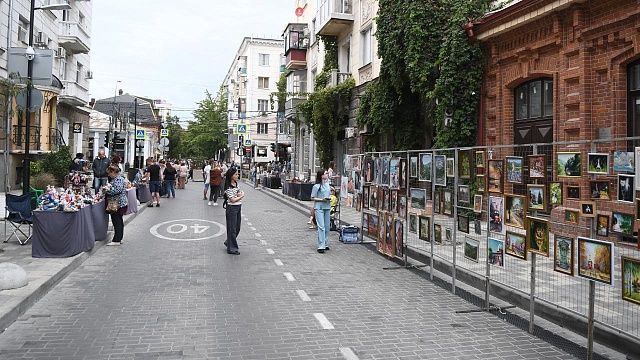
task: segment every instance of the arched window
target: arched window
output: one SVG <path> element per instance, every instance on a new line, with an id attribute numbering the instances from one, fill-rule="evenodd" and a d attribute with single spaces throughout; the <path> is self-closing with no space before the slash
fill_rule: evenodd
<path id="1" fill-rule="evenodd" d="M 628 113 L 627 128 L 628 136 L 640 136 L 640 59 L 628 66 L 627 76 L 628 92 L 627 96 L 628 100 Z"/>

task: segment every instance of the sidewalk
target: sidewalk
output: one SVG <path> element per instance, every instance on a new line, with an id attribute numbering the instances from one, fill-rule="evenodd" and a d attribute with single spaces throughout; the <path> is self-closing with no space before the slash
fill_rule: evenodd
<path id="1" fill-rule="evenodd" d="M 20 265 L 27 273 L 29 283 L 22 288 L 0 291 L 0 333 L 17 319 L 52 288 L 87 259 L 105 245 L 107 241 L 97 241 L 91 251 L 82 253 L 70 258 L 32 258 L 31 253 L 31 242 L 21 247 L 13 237 L 9 243 L 4 243 L 5 238 L 4 229 L 4 223 L 0 223 L 0 262 L 8 262 Z M 132 221 L 147 206 L 138 206 L 138 213 L 125 215 L 125 225 Z M 5 193 L 0 193 L 0 205 L 4 209 Z M 107 239 L 112 237 L 112 227 L 110 223 Z M 4 219 L 4 210 L 0 218 Z M 11 227 L 7 227 L 8 232 Z"/>

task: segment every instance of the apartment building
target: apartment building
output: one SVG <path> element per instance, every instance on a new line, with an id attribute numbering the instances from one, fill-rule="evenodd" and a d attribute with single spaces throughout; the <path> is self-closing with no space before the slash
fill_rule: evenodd
<path id="1" fill-rule="evenodd" d="M 275 144 L 279 143 L 277 161 L 285 161 L 289 158 L 287 150 L 291 145 L 289 124 L 283 120 L 283 114 L 278 112 L 278 104 L 275 94 L 277 90 L 277 83 L 284 68 L 283 63 L 283 54 L 284 44 L 283 40 L 245 37 L 242 42 L 235 56 L 224 80 L 223 85 L 228 96 L 229 132 L 229 144 L 230 154 L 229 158 L 237 163 L 243 162 L 245 169 L 252 164 L 266 164 L 276 159 Z M 242 155 L 238 150 L 243 148 L 250 151 Z M 238 143 L 243 140 L 242 146 Z"/>
<path id="2" fill-rule="evenodd" d="M 341 159 L 344 154 L 352 154 L 361 152 L 362 138 L 367 129 L 358 129 L 355 120 L 357 112 L 359 96 L 364 92 L 368 83 L 379 76 L 381 61 L 377 55 L 377 41 L 374 35 L 376 29 L 375 16 L 378 10 L 378 2 L 374 0 L 308 0 L 306 1 L 293 1 L 292 14 L 297 7 L 295 19 L 286 26 L 283 36 L 285 43 L 285 68 L 287 72 L 287 89 L 288 95 L 285 108 L 285 118 L 292 120 L 299 116 L 295 107 L 306 99 L 306 93 L 313 92 L 316 76 L 323 70 L 325 59 L 325 48 L 319 36 L 332 36 L 338 41 L 338 69 L 331 70 L 331 80 L 329 86 L 334 86 L 350 76 L 354 78 L 356 85 L 353 95 L 349 124 L 339 135 L 334 150 L 337 159 Z M 307 178 L 317 170 L 318 164 L 312 131 L 301 121 L 295 121 L 300 125 L 294 129 L 294 152 L 292 157 L 294 175 Z"/>
<path id="3" fill-rule="evenodd" d="M 33 24 L 29 24 L 30 12 L 30 0 L 9 0 L 0 2 L 0 78 L 7 79 L 9 75 L 9 54 L 12 48 L 27 48 L 29 41 L 29 29 L 32 25 L 34 32 L 34 49 L 50 49 L 53 54 L 52 70 L 53 80 L 49 86 L 35 86 L 42 92 L 44 100 L 41 108 L 33 113 L 31 121 L 30 151 L 34 158 L 55 150 L 60 145 L 67 145 L 71 147 L 71 152 L 87 153 L 87 142 L 89 134 L 89 86 L 92 75 L 90 64 L 92 5 L 89 0 L 72 0 L 67 2 L 71 8 L 67 10 L 56 10 L 36 9 Z M 21 180 L 24 145 L 25 120 L 14 107 L 8 108 L 3 90 L 0 112 L 3 124 L 0 134 L 0 149 L 5 155 L 0 159 L 3 171 L 0 171 L 0 180 L 12 188 L 17 187 Z M 36 8 L 62 2 L 57 0 L 36 0 Z"/>

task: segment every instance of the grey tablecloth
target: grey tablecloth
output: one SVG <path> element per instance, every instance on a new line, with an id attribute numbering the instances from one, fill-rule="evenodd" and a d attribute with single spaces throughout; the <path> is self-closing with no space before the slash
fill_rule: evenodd
<path id="1" fill-rule="evenodd" d="M 151 194 L 148 186 L 146 185 L 138 185 L 137 192 L 137 197 L 141 204 L 147 203 L 148 202 L 152 200 L 151 198 Z"/>
<path id="2" fill-rule="evenodd" d="M 132 214 L 137 212 L 138 210 L 136 194 L 136 190 L 137 189 L 133 188 L 127 190 L 128 205 L 127 212 L 124 214 L 127 215 Z"/>
<path id="3" fill-rule="evenodd" d="M 101 200 L 101 201 L 95 204 L 89 206 L 91 212 L 91 216 L 93 221 L 93 226 L 95 237 L 95 241 L 102 241 L 106 239 L 108 228 L 109 220 L 106 210 L 105 200 Z"/>
<path id="4" fill-rule="evenodd" d="M 95 234 L 94 221 L 92 214 L 92 208 L 101 205 L 104 212 L 104 203 L 101 203 L 81 209 L 77 212 L 39 211 L 34 211 L 33 235 L 32 240 L 32 256 L 37 258 L 50 257 L 69 257 L 74 256 L 82 252 L 91 250 L 94 247 L 96 238 Z"/>

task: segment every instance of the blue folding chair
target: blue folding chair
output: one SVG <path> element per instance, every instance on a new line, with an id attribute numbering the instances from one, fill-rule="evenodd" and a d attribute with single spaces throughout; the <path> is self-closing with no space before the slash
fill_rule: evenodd
<path id="1" fill-rule="evenodd" d="M 7 243 L 13 236 L 17 239 L 20 245 L 25 245 L 32 237 L 31 229 L 33 222 L 33 215 L 31 205 L 31 194 L 19 195 L 6 194 L 6 199 L 4 227 L 5 243 Z M 7 221 L 13 228 L 11 235 L 7 238 Z M 28 235 L 21 228 L 26 225 L 28 228 Z M 21 234 L 25 239 L 20 239 Z"/>

